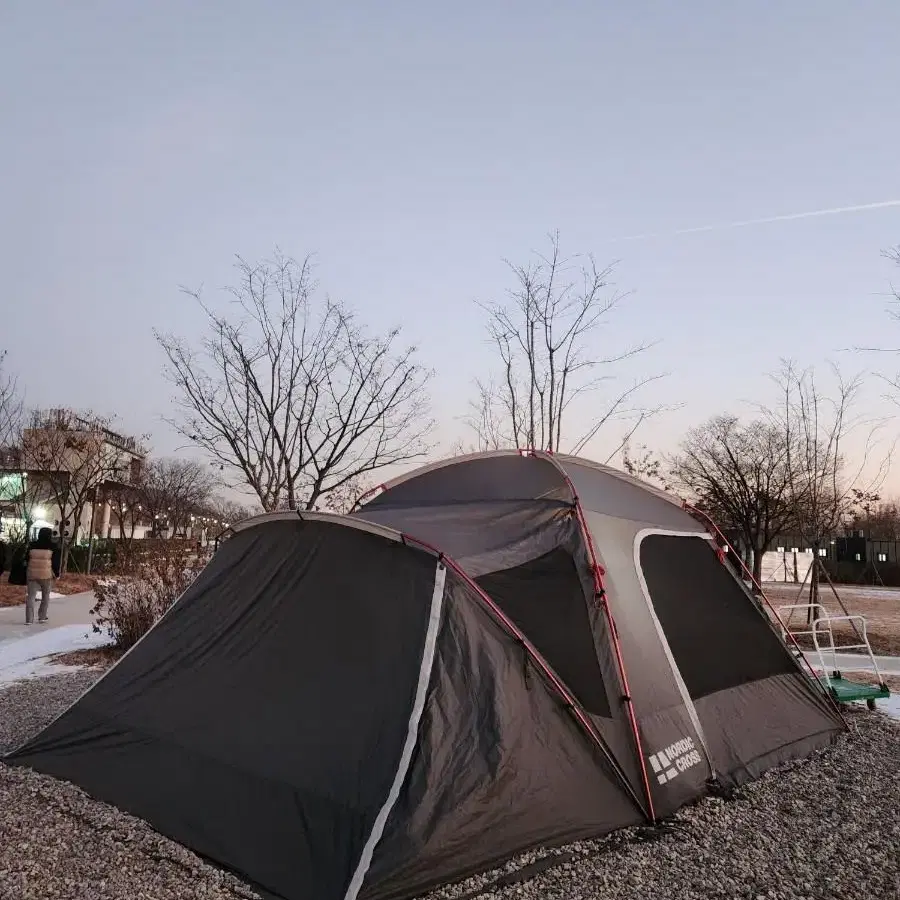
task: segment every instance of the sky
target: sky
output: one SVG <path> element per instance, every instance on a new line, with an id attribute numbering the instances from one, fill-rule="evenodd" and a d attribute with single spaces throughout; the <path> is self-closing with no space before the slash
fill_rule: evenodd
<path id="1" fill-rule="evenodd" d="M 597 339 L 598 354 L 636 342 L 657 342 L 628 374 L 668 373 L 644 398 L 673 408 L 644 429 L 639 440 L 666 453 L 687 429 L 713 414 L 774 400 L 768 374 L 787 356 L 817 367 L 834 358 L 850 372 L 887 362 L 847 351 L 856 345 L 900 345 L 900 327 L 887 316 L 889 284 L 900 275 L 881 252 L 900 243 L 900 121 L 896 114 L 900 4 L 827 0 L 779 3 L 409 2 L 310 4 L 300 2 L 80 3 L 6 0 L 0 8 L 0 256 L 4 275 L 0 340 L 32 406 L 74 406 L 116 416 L 123 431 L 151 433 L 155 451 L 170 454 L 183 443 L 162 420 L 172 409 L 153 328 L 199 338 L 202 316 L 178 287 L 204 287 L 208 297 L 234 280 L 234 255 L 260 260 L 277 246 L 292 256 L 315 255 L 322 290 L 352 306 L 373 329 L 398 325 L 435 373 L 431 392 L 443 448 L 460 435 L 474 376 L 489 374 L 493 362 L 478 301 L 499 300 L 512 283 L 504 259 L 524 264 L 556 229 L 566 254 L 593 253 L 600 264 L 616 261 L 615 284 L 632 295 Z M 883 413 L 882 387 L 870 378 L 863 403 Z"/>

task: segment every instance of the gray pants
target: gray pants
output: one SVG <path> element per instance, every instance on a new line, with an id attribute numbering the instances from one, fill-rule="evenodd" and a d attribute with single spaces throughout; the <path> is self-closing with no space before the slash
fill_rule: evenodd
<path id="1" fill-rule="evenodd" d="M 39 580 L 29 580 L 27 586 L 26 615 L 26 624 L 31 624 L 34 620 L 34 606 L 36 597 L 39 589 L 41 592 L 41 601 L 38 612 L 38 621 L 46 621 L 48 617 L 48 610 L 52 585 L 52 579 L 41 579 Z"/>

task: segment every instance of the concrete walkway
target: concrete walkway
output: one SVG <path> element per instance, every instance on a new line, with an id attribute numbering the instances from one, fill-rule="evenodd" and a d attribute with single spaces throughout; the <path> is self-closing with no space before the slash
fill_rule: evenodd
<path id="1" fill-rule="evenodd" d="M 97 600 L 92 591 L 80 593 L 50 599 L 48 616 L 50 620 L 45 624 L 25 625 L 25 604 L 0 608 L 0 644 L 9 641 L 28 637 L 39 631 L 48 631 L 58 627 L 73 625 L 92 625 L 93 619 L 89 612 Z"/>
<path id="2" fill-rule="evenodd" d="M 856 672 L 872 671 L 871 661 L 866 654 L 845 654 L 837 653 L 835 657 L 836 666 L 839 671 Z M 875 661 L 882 675 L 900 675 L 900 657 L 892 656 L 875 656 Z M 818 655 L 814 652 L 804 654 L 811 665 L 816 668 L 822 667 Z M 827 666 L 831 664 L 832 658 L 831 654 L 827 653 L 823 655 Z"/>
<path id="3" fill-rule="evenodd" d="M 25 603 L 17 606 L 0 608 L 0 688 L 24 679 L 59 673 L 67 669 L 52 661 L 51 655 L 100 646 L 109 642 L 108 634 L 92 632 L 93 619 L 89 612 L 96 602 L 92 591 L 50 599 L 49 620 L 46 624 L 25 625 Z"/>

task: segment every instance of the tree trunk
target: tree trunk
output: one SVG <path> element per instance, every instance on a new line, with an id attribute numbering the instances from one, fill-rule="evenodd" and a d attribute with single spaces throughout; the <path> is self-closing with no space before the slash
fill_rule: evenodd
<path id="1" fill-rule="evenodd" d="M 817 604 L 819 601 L 819 557 L 818 550 L 819 546 L 818 542 L 814 542 L 812 547 L 813 551 L 813 559 L 810 572 L 809 604 Z M 809 611 L 808 622 L 812 623 L 819 618 L 819 610 L 811 606 Z"/>
<path id="2" fill-rule="evenodd" d="M 764 552 L 760 547 L 755 547 L 753 553 L 753 565 L 752 569 L 753 575 L 753 590 L 754 594 L 761 594 L 762 568 L 762 564 Z"/>
<path id="3" fill-rule="evenodd" d="M 70 541 L 68 541 L 63 533 L 60 534 L 60 577 L 66 574 L 68 570 L 70 545 Z M 64 525 L 62 530 L 64 532 Z"/>
<path id="4" fill-rule="evenodd" d="M 819 581 L 820 581 L 818 565 L 818 560 L 814 558 L 812 565 L 810 584 L 810 602 L 814 604 L 819 603 Z"/>

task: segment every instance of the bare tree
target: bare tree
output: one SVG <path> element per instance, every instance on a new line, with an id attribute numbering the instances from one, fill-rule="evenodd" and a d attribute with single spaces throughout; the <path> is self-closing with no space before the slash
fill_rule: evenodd
<path id="1" fill-rule="evenodd" d="M 31 480 L 38 483 L 59 512 L 62 564 L 65 571 L 72 541 L 77 537 L 77 530 L 86 506 L 96 495 L 97 489 L 107 481 L 120 477 L 123 461 L 121 454 L 106 440 L 111 427 L 109 420 L 89 412 L 77 413 L 66 409 L 33 413 L 28 428 L 23 430 L 22 455 L 25 470 Z"/>
<path id="2" fill-rule="evenodd" d="M 1 351 L 0 356 L 0 451 L 8 451 L 14 449 L 21 429 L 23 414 L 23 399 L 19 388 L 18 379 L 12 374 L 5 370 L 6 351 Z"/>
<path id="3" fill-rule="evenodd" d="M 887 398 L 894 403 L 900 405 L 900 373 L 889 374 L 878 373 L 878 377 L 888 384 L 889 390 Z M 900 346 L 895 345 L 875 347 L 869 346 L 864 347 L 858 346 L 854 348 L 856 352 L 871 354 L 885 354 L 895 356 L 900 355 Z M 900 288 L 892 284 L 890 288 L 892 301 L 888 311 L 890 317 L 900 323 Z M 898 246 L 882 251 L 882 256 L 900 267 L 900 244 Z"/>
<path id="4" fill-rule="evenodd" d="M 426 385 L 431 375 L 417 363 L 415 347 L 396 349 L 399 330 L 371 336 L 348 309 L 329 300 L 317 305 L 309 260 L 298 262 L 277 252 L 272 260 L 253 265 L 238 259 L 239 284 L 230 290 L 236 315 L 219 314 L 203 302 L 198 292 L 193 294 L 206 314 L 209 333 L 196 351 L 177 336 L 156 334 L 168 360 L 166 374 L 176 388 L 181 416 L 171 423 L 219 466 L 255 491 L 264 509 L 314 507 L 323 496 L 370 472 L 422 457 L 428 450 L 427 440 L 433 424 L 427 415 Z"/>
<path id="5" fill-rule="evenodd" d="M 785 361 L 775 379 L 781 394 L 780 406 L 769 413 L 773 425 L 782 431 L 787 449 L 787 497 L 791 507 L 794 528 L 814 554 L 810 577 L 810 603 L 818 603 L 819 590 L 820 550 L 826 541 L 842 527 L 860 494 L 877 492 L 888 471 L 891 453 L 885 454 L 870 472 L 882 423 L 868 421 L 855 412 L 862 381 L 859 375 L 846 379 L 835 365 L 830 367 L 836 383 L 832 395 L 826 396 L 818 386 L 812 369 L 800 370 L 792 361 Z M 847 464 L 846 446 L 851 436 L 861 432 L 862 445 L 856 465 Z"/>
<path id="6" fill-rule="evenodd" d="M 25 520 L 36 501 L 33 485 L 30 492 L 28 482 L 22 471 L 21 435 L 23 418 L 23 402 L 17 379 L 14 375 L 5 370 L 6 351 L 0 353 L 0 526 L 4 516 L 12 512 L 12 518 Z M 12 534 L 14 540 L 25 539 L 26 535 Z"/>
<path id="7" fill-rule="evenodd" d="M 324 502 L 318 507 L 327 511 L 346 515 L 352 512 L 363 498 L 372 491 L 371 483 L 363 479 L 352 479 L 330 493 L 324 498 Z"/>
<path id="8" fill-rule="evenodd" d="M 486 382 L 475 379 L 476 396 L 469 403 L 469 412 L 462 417 L 475 441 L 467 441 L 461 438 L 455 440 L 452 451 L 455 455 L 518 447 L 522 430 L 521 423 L 512 425 L 513 410 L 518 416 L 519 410 L 517 399 L 509 390 L 502 387 L 493 379 Z"/>
<path id="9" fill-rule="evenodd" d="M 99 504 L 110 504 L 110 518 L 116 527 L 117 533 L 115 540 L 119 550 L 119 559 L 126 565 L 130 565 L 136 557 L 136 541 L 140 528 L 142 537 L 147 523 L 153 523 L 146 506 L 146 468 L 142 467 L 139 476 L 132 481 L 119 480 L 107 482 L 97 492 Z M 100 536 L 106 539 L 107 533 Z"/>
<path id="10" fill-rule="evenodd" d="M 887 259 L 893 262 L 895 265 L 900 266 L 900 245 L 884 250 L 882 255 Z M 892 285 L 891 290 L 892 294 L 896 301 L 900 304 L 900 289 Z M 900 318 L 900 312 L 894 311 L 894 318 Z"/>
<path id="11" fill-rule="evenodd" d="M 249 507 L 232 500 L 215 495 L 201 509 L 209 524 L 208 530 L 213 538 L 217 537 L 228 528 L 258 513 Z"/>
<path id="12" fill-rule="evenodd" d="M 775 537 L 793 522 L 796 498 L 791 491 L 790 449 L 786 429 L 769 422 L 759 420 L 744 424 L 734 415 L 719 415 L 688 433 L 671 465 L 671 474 L 678 487 L 689 495 L 723 527 L 737 532 L 752 559 L 752 570 L 755 583 L 761 582 L 763 555 Z"/>
<path id="13" fill-rule="evenodd" d="M 884 500 L 878 492 L 856 489 L 852 490 L 852 507 L 847 525 L 853 531 L 863 531 L 868 539 L 894 541 L 900 537 L 900 504 L 895 500 Z"/>
<path id="14" fill-rule="evenodd" d="M 217 481 L 208 466 L 196 460 L 176 458 L 157 458 L 150 461 L 144 468 L 138 496 L 142 511 L 150 522 L 154 536 L 159 536 L 164 529 L 171 535 L 183 533 L 189 524 L 191 515 L 196 513 L 210 503 Z"/>
<path id="15" fill-rule="evenodd" d="M 643 443 L 634 448 L 626 442 L 622 449 L 622 467 L 629 474 L 636 478 L 652 483 L 656 483 L 665 490 L 670 490 L 669 478 L 661 458 Z"/>
<path id="16" fill-rule="evenodd" d="M 900 374 L 896 373 L 892 375 L 883 375 L 879 376 L 890 386 L 890 399 L 895 403 L 900 404 Z M 900 289 L 892 285 L 891 290 L 893 301 L 892 306 L 889 310 L 889 315 L 896 321 L 900 322 Z M 883 256 L 900 266 L 900 245 L 882 252 Z M 857 348 L 867 352 L 880 352 L 895 355 L 900 354 L 900 348 L 895 346 L 884 348 Z"/>
<path id="17" fill-rule="evenodd" d="M 609 458 L 615 456 L 654 411 L 635 405 L 639 391 L 658 376 L 640 379 L 601 398 L 598 394 L 615 380 L 615 365 L 647 351 L 649 344 L 638 343 L 608 355 L 597 355 L 591 344 L 600 343 L 600 330 L 607 325 L 610 314 L 629 296 L 611 287 L 612 266 L 600 269 L 592 256 L 572 260 L 561 257 L 558 233 L 550 236 L 550 252 L 525 267 L 510 264 L 516 283 L 505 302 L 481 304 L 488 317 L 488 332 L 502 366 L 494 378 L 476 381 L 477 395 L 465 420 L 476 435 L 478 448 L 521 447 L 558 451 L 566 448 L 577 454 L 611 421 L 626 422 L 626 434 Z M 573 436 L 568 429 L 576 401 L 591 399 L 587 425 L 579 435 Z"/>

